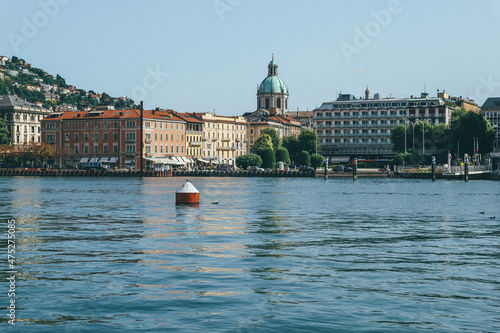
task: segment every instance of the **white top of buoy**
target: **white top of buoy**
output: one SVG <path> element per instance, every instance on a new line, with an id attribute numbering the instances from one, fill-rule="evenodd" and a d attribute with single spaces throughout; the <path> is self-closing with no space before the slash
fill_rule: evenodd
<path id="1" fill-rule="evenodd" d="M 186 180 L 182 187 L 175 193 L 199 193 L 199 192 L 193 185 L 189 180 Z"/>

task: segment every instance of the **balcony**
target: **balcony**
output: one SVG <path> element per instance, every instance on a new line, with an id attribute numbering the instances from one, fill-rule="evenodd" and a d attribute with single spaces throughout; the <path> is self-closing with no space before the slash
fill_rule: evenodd
<path id="1" fill-rule="evenodd" d="M 224 151 L 230 151 L 235 149 L 231 147 L 223 147 L 219 146 L 218 148 L 217 146 L 217 150 Z"/>
<path id="2" fill-rule="evenodd" d="M 135 137 L 134 139 L 128 138 L 124 140 L 126 141 L 124 142 L 129 143 L 135 143 L 136 141 Z"/>
<path id="3" fill-rule="evenodd" d="M 148 144 L 150 144 L 152 141 L 150 138 L 149 139 L 145 139 L 145 143 Z"/>
<path id="4" fill-rule="evenodd" d="M 194 141 L 190 142 L 190 145 L 193 146 L 201 146 L 202 144 L 202 142 L 198 141 Z"/>

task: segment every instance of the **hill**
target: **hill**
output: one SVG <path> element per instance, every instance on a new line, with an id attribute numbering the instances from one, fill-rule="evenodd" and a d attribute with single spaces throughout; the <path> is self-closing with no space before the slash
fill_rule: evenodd
<path id="1" fill-rule="evenodd" d="M 134 105 L 134 101 L 125 97 L 113 97 L 104 92 L 99 94 L 92 90 L 86 91 L 66 83 L 65 79 L 58 74 L 54 76 L 42 69 L 33 67 L 24 60 L 14 56 L 10 59 L 5 56 L 0 56 L 0 95 L 6 94 L 15 95 L 32 103 L 41 102 L 45 108 L 56 111 L 79 110 L 95 109 L 96 105 L 109 105 L 115 107 L 115 109 L 124 109 Z"/>

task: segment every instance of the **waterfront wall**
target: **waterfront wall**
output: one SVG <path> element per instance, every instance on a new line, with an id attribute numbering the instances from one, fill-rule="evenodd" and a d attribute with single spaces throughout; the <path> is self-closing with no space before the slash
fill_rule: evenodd
<path id="1" fill-rule="evenodd" d="M 144 171 L 141 176 L 141 171 L 123 171 L 119 170 L 115 171 L 97 170 L 66 170 L 44 169 L 34 169 L 24 168 L 22 169 L 0 169 L 0 176 L 58 176 L 81 177 L 162 177 L 245 177 L 314 177 L 314 171 Z"/>

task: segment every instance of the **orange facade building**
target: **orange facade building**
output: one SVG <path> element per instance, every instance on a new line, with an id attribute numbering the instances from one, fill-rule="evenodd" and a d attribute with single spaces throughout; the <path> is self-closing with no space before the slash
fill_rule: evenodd
<path id="1" fill-rule="evenodd" d="M 144 110 L 141 131 L 140 110 L 133 109 L 131 110 L 110 110 L 72 111 L 52 114 L 48 117 L 42 120 L 42 142 L 51 144 L 56 151 L 57 159 L 56 164 L 60 167 L 76 168 L 81 167 L 102 167 L 111 169 L 119 168 L 140 169 L 141 147 L 143 152 L 143 165 L 147 168 L 157 165 L 183 165 L 189 162 L 184 156 L 186 156 L 186 121 L 179 117 L 171 110 Z"/>

